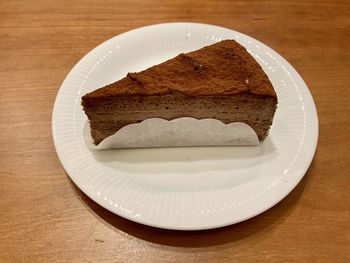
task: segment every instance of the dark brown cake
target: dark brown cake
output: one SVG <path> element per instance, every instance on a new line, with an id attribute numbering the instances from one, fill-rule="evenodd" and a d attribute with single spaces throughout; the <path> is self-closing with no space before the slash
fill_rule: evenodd
<path id="1" fill-rule="evenodd" d="M 264 139 L 267 135 L 273 119 L 277 103 L 277 96 L 268 78 L 260 66 L 244 47 L 232 40 L 225 40 L 189 53 L 179 55 L 165 62 L 138 73 L 129 73 L 123 79 L 87 94 L 82 97 L 82 104 L 90 122 L 92 139 L 96 145 L 109 136 L 113 134 L 126 125 L 139 122 L 149 118 L 161 118 L 170 120 L 182 117 L 191 117 L 199 119 L 208 118 L 215 118 L 225 123 L 238 122 L 245 122 L 254 129 L 260 140 Z"/>

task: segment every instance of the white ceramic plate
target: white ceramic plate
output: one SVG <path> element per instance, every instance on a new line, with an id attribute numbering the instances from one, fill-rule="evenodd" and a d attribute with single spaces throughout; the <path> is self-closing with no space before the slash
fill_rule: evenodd
<path id="1" fill-rule="evenodd" d="M 60 160 L 68 174 L 74 182 L 86 195 L 105 208 L 125 218 L 144 224 L 167 229 L 190 230 L 211 229 L 236 223 L 257 215 L 271 207 L 284 198 L 300 181 L 312 161 L 318 139 L 318 119 L 313 99 L 305 83 L 292 66 L 276 52 L 262 43 L 244 34 L 228 29 L 211 25 L 188 23 L 171 23 L 154 25 L 141 28 L 119 35 L 103 43 L 84 56 L 67 76 L 59 90 L 54 107 L 52 123 L 54 143 Z M 206 147 L 91 151 L 85 146 L 83 132 L 86 117 L 80 105 L 82 95 L 121 78 L 129 72 L 139 71 L 170 58 L 180 53 L 197 49 L 224 39 L 234 39 L 246 47 L 267 73 L 278 95 L 279 105 L 269 137 L 259 147 Z"/>

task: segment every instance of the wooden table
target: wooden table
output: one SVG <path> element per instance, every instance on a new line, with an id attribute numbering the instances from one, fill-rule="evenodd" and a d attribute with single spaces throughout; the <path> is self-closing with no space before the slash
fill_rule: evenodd
<path id="1" fill-rule="evenodd" d="M 0 226 L 0 262 L 183 262 L 350 262 L 350 94 L 349 90 L 350 76 L 350 6 L 348 1 L 268 1 L 144 1 L 86 1 L 79 3 L 73 0 L 47 1 L 22 1 L 0 0 Z M 51 136 L 51 117 L 54 100 L 59 87 L 66 75 L 80 58 L 103 41 L 128 30 L 146 25 L 170 21 L 192 21 L 221 25 L 250 35 L 267 44 L 285 57 L 301 74 L 311 90 L 318 110 L 320 127 L 319 143 L 314 160 L 304 178 L 292 193 L 277 205 L 261 215 L 239 224 L 215 230 L 192 232 L 180 232 L 156 229 L 131 222 L 115 215 L 100 207 L 83 194 L 70 180 L 58 160 Z"/>

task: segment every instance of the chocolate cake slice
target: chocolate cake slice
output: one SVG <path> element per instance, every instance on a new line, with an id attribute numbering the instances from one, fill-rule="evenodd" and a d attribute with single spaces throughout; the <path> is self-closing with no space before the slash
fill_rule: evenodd
<path id="1" fill-rule="evenodd" d="M 186 54 L 180 54 L 174 58 L 137 73 L 129 73 L 123 79 L 87 94 L 82 97 L 82 106 L 89 120 L 91 129 L 91 135 L 96 145 L 125 126 L 133 123 L 137 123 L 149 118 L 162 118 L 168 120 L 184 117 L 191 117 L 199 119 L 208 118 L 214 118 L 226 123 L 243 122 L 251 126 L 258 136 L 259 140 L 263 140 L 268 134 L 269 129 L 272 123 L 277 103 L 277 96 L 267 76 L 260 66 L 244 47 L 232 40 L 225 40 Z"/>

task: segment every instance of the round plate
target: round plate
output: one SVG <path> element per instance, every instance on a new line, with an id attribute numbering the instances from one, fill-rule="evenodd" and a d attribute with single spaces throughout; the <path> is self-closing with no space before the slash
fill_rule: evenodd
<path id="1" fill-rule="evenodd" d="M 60 160 L 68 174 L 74 182 L 86 195 L 105 208 L 125 218 L 144 224 L 161 228 L 183 230 L 195 230 L 216 228 L 236 223 L 260 214 L 280 201 L 298 184 L 312 161 L 318 139 L 318 122 L 316 109 L 311 95 L 305 83 L 293 67 L 277 53 L 262 43 L 244 34 L 228 29 L 211 25 L 191 23 L 169 23 L 149 26 L 130 31 L 115 37 L 98 46 L 81 59 L 68 75 L 59 90 L 53 111 L 52 124 L 54 143 Z M 270 133 L 266 140 L 257 147 L 202 147 L 92 151 L 86 147 L 83 136 L 84 125 L 87 120 L 81 106 L 82 95 L 124 77 L 128 73 L 142 70 L 173 57 L 180 53 L 194 50 L 224 39 L 234 39 L 246 48 L 257 60 L 269 77 L 278 95 L 279 104 Z"/>

